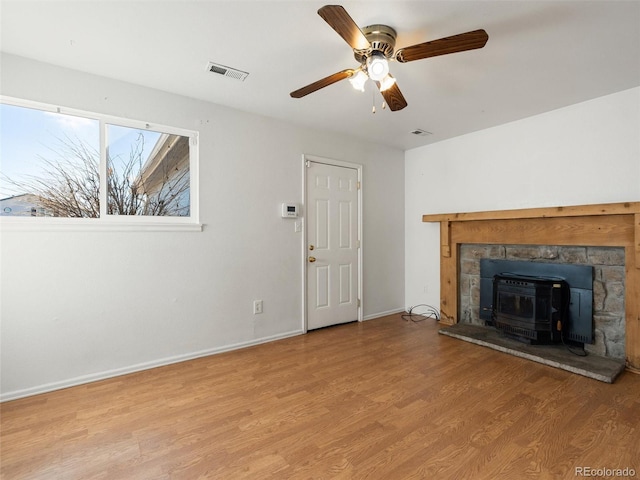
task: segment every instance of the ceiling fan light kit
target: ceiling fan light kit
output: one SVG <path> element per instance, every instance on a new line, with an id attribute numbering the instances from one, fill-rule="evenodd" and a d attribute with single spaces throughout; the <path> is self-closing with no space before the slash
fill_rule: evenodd
<path id="1" fill-rule="evenodd" d="M 384 78 L 389 74 L 389 66 L 388 62 L 386 58 L 381 52 L 377 51 L 373 51 L 366 61 L 367 68 L 367 72 L 370 78 L 374 81 L 380 81 Z"/>
<path id="2" fill-rule="evenodd" d="M 367 75 L 364 71 L 360 69 L 352 76 L 349 80 L 354 89 L 359 91 L 364 92 L 366 83 L 369 77 Z"/>
<path id="3" fill-rule="evenodd" d="M 396 82 L 395 78 L 389 74 L 387 76 L 383 78 L 380 82 L 379 88 L 380 92 L 384 92 L 394 86 Z"/>
<path id="4" fill-rule="evenodd" d="M 395 78 L 390 74 L 389 61 L 396 60 L 401 63 L 447 54 L 482 48 L 489 38 L 485 30 L 477 30 L 402 48 L 394 52 L 397 34 L 395 30 L 387 25 L 377 24 L 360 29 L 341 5 L 326 5 L 319 9 L 318 13 L 353 49 L 355 59 L 361 64 L 358 68 L 343 70 L 292 92 L 290 96 L 294 98 L 300 98 L 339 81 L 348 78 L 355 89 L 363 91 L 368 78 L 374 81 L 391 111 L 397 111 L 406 107 L 407 103 L 398 86 Z"/>

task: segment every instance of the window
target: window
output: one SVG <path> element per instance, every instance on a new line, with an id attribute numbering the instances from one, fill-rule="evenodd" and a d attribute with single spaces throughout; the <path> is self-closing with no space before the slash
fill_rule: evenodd
<path id="1" fill-rule="evenodd" d="M 190 209 L 189 155 L 190 151 L 189 137 L 185 136 L 107 124 L 107 214 L 115 215 L 189 216 Z"/>
<path id="2" fill-rule="evenodd" d="M 197 224 L 197 132 L 69 110 L 2 97 L 0 106 L 0 217 L 48 217 L 92 219 L 93 223 L 108 224 Z"/>

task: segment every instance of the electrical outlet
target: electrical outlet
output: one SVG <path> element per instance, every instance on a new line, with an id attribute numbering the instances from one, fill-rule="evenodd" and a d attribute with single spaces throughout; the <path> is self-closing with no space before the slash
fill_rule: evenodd
<path id="1" fill-rule="evenodd" d="M 253 305 L 253 313 L 255 314 L 259 314 L 263 313 L 263 301 L 261 300 L 254 300 Z"/>

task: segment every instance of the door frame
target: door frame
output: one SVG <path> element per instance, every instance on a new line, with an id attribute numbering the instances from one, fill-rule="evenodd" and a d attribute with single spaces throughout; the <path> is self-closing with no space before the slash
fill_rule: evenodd
<path id="1" fill-rule="evenodd" d="M 363 186 L 362 177 L 362 165 L 313 155 L 302 154 L 302 163 L 303 201 L 302 209 L 303 215 L 302 270 L 303 300 L 303 320 L 302 328 L 305 334 L 308 330 L 308 303 L 307 286 L 308 264 L 307 260 L 308 254 L 307 247 L 308 243 L 307 234 L 307 197 L 308 193 L 307 180 L 307 161 L 339 167 L 355 169 L 357 172 L 357 176 L 359 184 L 357 191 L 357 198 L 358 204 L 357 208 L 358 216 L 357 223 L 359 246 L 357 253 L 357 266 L 358 290 L 357 294 L 360 301 L 357 310 L 358 318 L 358 322 L 363 322 L 363 316 L 364 301 L 363 294 L 363 269 L 362 265 L 363 253 L 363 221 L 362 214 L 363 210 L 362 199 Z"/>

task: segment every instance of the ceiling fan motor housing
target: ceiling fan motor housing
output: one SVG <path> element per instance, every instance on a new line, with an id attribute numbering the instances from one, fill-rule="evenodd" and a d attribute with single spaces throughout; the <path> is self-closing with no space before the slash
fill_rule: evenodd
<path id="1" fill-rule="evenodd" d="M 397 33 L 394 29 L 386 25 L 377 24 L 368 26 L 361 29 L 366 38 L 371 45 L 371 49 L 361 50 L 354 50 L 354 56 L 357 61 L 362 64 L 366 62 L 366 60 L 374 51 L 381 52 L 386 58 L 390 58 L 393 54 L 395 47 Z"/>

